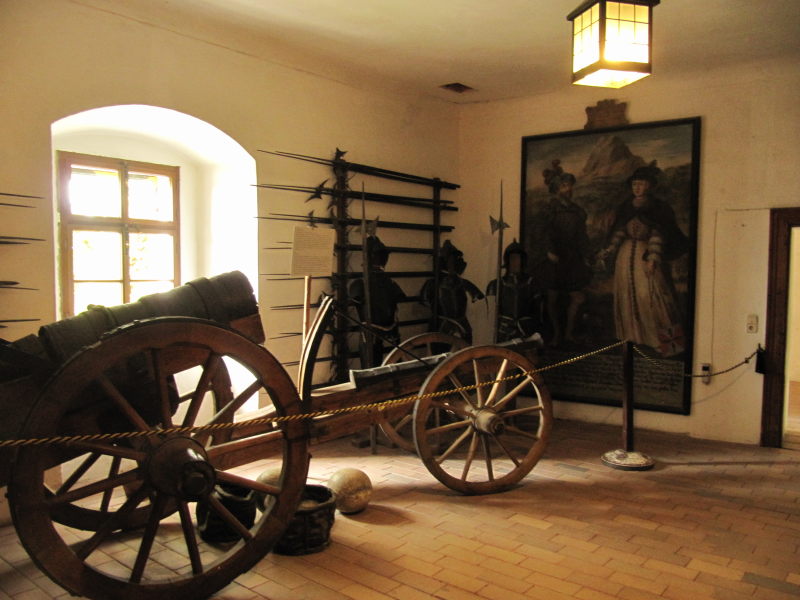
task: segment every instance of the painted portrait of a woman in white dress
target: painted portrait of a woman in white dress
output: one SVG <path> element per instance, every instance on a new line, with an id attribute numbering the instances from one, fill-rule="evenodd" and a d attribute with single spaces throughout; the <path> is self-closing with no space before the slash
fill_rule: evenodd
<path id="1" fill-rule="evenodd" d="M 629 179 L 632 194 L 617 210 L 609 235 L 609 244 L 601 253 L 602 259 L 614 255 L 614 318 L 616 335 L 619 340 L 628 340 L 647 347 L 657 355 L 668 357 L 684 352 L 686 343 L 681 306 L 672 276 L 671 262 L 687 253 L 689 246 L 689 240 L 677 223 L 674 210 L 667 202 L 655 195 L 660 171 L 656 165 L 637 168 Z"/>

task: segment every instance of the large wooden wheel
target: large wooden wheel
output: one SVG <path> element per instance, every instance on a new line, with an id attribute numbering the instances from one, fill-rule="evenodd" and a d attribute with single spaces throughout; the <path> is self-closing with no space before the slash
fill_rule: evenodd
<path id="1" fill-rule="evenodd" d="M 461 338 L 438 332 L 427 332 L 409 338 L 401 343 L 389 353 L 385 357 L 382 364 L 386 365 L 423 358 L 439 353 L 456 351 L 467 346 L 467 342 Z M 383 433 L 398 447 L 409 452 L 414 452 L 415 448 L 413 440 L 413 421 L 411 405 L 405 405 L 383 415 L 378 423 Z"/>
<path id="2" fill-rule="evenodd" d="M 236 412 L 249 399 L 258 394 L 266 418 L 300 413 L 299 397 L 291 379 L 268 351 L 227 328 L 196 319 L 168 318 L 140 322 L 117 331 L 73 357 L 48 382 L 32 409 L 22 436 L 41 437 L 133 431 L 147 435 L 72 443 L 68 446 L 20 447 L 9 481 L 9 503 L 19 538 L 38 567 L 71 593 L 94 598 L 144 599 L 205 598 L 254 565 L 274 546 L 294 514 L 305 484 L 309 460 L 307 428 L 303 420 L 277 422 L 266 420 L 234 429 L 213 427 L 236 422 Z M 265 496 L 264 508 L 252 522 L 214 493 L 221 487 Z M 227 543 L 208 542 L 198 535 L 198 515 L 212 517 L 235 538 Z M 264 469 L 278 469 L 281 474 L 277 486 L 255 481 Z M 236 387 L 233 392 L 223 390 L 228 371 L 235 373 Z M 170 428 L 209 426 L 192 432 L 168 432 Z"/>
<path id="3" fill-rule="evenodd" d="M 107 490 L 100 500 L 98 496 L 88 501 L 82 499 L 76 502 L 67 502 L 54 505 L 51 514 L 53 520 L 66 526 L 87 531 L 97 531 L 107 519 L 113 490 Z M 61 475 L 68 473 L 73 479 L 83 477 L 87 469 L 94 469 L 93 479 L 97 477 L 98 468 L 102 470 L 104 477 L 109 478 L 118 475 L 123 460 L 119 457 L 115 457 L 110 460 L 103 460 L 103 454 L 99 452 L 88 453 L 77 450 L 67 455 L 76 457 L 72 463 L 61 466 Z M 207 393 L 213 400 L 214 414 L 224 409 L 234 399 L 231 379 L 224 361 L 219 361 L 208 377 Z M 138 507 L 120 518 L 120 529 L 134 529 L 145 525 L 149 517 L 150 508 L 147 504 Z M 194 433 L 196 439 L 212 437 L 215 444 L 231 440 L 232 429 L 222 429 L 215 431 Z M 189 379 L 188 389 L 181 396 L 177 396 L 178 403 L 190 400 L 199 383 L 197 376 Z M 169 393 L 173 395 L 172 402 L 175 402 L 178 386 L 175 377 L 167 379 Z M 56 494 L 54 486 L 48 485 L 46 491 L 49 498 Z M 141 441 L 129 441 L 122 444 L 141 447 Z M 168 506 L 175 511 L 176 505 L 171 501 Z M 234 422 L 230 414 L 226 422 Z M 128 484 L 128 491 L 137 485 Z"/>
<path id="4" fill-rule="evenodd" d="M 382 363 L 384 365 L 413 360 L 440 353 L 451 352 L 464 348 L 469 344 L 462 338 L 439 332 L 426 332 L 407 339 L 400 343 L 398 347 L 387 354 Z"/>
<path id="5" fill-rule="evenodd" d="M 452 489 L 465 494 L 485 494 L 507 490 L 528 474 L 544 453 L 552 425 L 552 409 L 550 397 L 538 374 L 531 372 L 535 367 L 526 357 L 507 348 L 495 346 L 478 346 L 464 349 L 448 357 L 432 371 L 420 389 L 420 398 L 414 408 L 414 440 L 418 454 L 429 471 L 441 482 Z M 442 396 L 424 397 L 440 391 Z"/>

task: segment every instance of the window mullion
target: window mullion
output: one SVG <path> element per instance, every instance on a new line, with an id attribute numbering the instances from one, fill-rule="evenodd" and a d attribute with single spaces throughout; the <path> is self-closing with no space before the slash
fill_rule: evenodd
<path id="1" fill-rule="evenodd" d="M 128 163 L 120 160 L 121 188 L 122 216 L 122 238 L 123 242 L 122 255 L 122 274 L 123 298 L 125 303 L 130 302 L 131 294 L 130 261 L 129 252 L 130 241 L 129 237 L 130 227 L 130 222 L 128 208 Z"/>

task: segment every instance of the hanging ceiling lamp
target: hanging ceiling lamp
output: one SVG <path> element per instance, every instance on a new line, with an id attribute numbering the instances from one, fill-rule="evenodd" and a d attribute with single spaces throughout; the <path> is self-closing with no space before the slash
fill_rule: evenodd
<path id="1" fill-rule="evenodd" d="M 629 0 L 623 1 L 587 0 L 566 17 L 573 23 L 573 84 L 615 88 L 621 88 L 649 75 L 651 71 L 652 10 L 661 0 Z"/>

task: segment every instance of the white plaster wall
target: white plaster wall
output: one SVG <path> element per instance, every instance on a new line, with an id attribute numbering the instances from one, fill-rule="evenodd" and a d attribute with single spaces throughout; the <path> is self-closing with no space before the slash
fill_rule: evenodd
<path id="1" fill-rule="evenodd" d="M 267 155 L 258 149 L 289 151 L 330 158 L 336 146 L 347 150 L 350 160 L 453 181 L 456 174 L 457 116 L 451 104 L 369 91 L 368 80 L 359 89 L 271 62 L 268 56 L 239 44 L 238 31 L 182 22 L 183 34 L 169 30 L 174 24 L 149 23 L 67 0 L 0 0 L 0 116 L 5 130 L 0 155 L 0 190 L 45 196 L 36 210 L 0 209 L 6 233 L 46 238 L 48 243 L 3 249 L 4 278 L 17 279 L 41 291 L 24 298 L 7 296 L 2 299 L 7 318 L 32 315 L 47 323 L 55 318 L 55 271 L 50 126 L 53 121 L 94 107 L 141 103 L 173 109 L 208 122 L 231 136 L 256 158 L 258 182 L 310 185 L 330 176 L 329 168 Z M 295 197 L 260 191 L 259 212 L 278 210 L 308 212 L 300 194 Z M 277 301 L 298 302 L 297 289 L 262 286 L 262 307 L 271 302 L 264 294 L 274 294 Z M 264 313 L 267 332 L 298 328 L 291 317 Z M 286 228 L 260 220 L 260 248 L 276 237 L 285 238 Z M 260 252 L 260 272 L 285 269 L 274 254 Z M 5 338 L 16 339 L 36 330 L 39 324 L 14 326 L 2 331 Z M 298 345 L 277 350 L 283 359 L 297 359 Z"/>
<path id="2" fill-rule="evenodd" d="M 496 213 L 499 183 L 502 178 L 506 192 L 506 216 L 514 236 L 519 228 L 521 137 L 582 129 L 586 121 L 584 109 L 606 98 L 628 102 L 628 119 L 634 123 L 700 116 L 702 120 L 695 348 L 695 370 L 706 361 L 719 370 L 739 362 L 762 342 L 766 303 L 769 208 L 798 205 L 800 184 L 800 110 L 796 101 L 800 86 L 800 73 L 794 60 L 770 64 L 747 64 L 729 69 L 698 73 L 697 77 L 675 80 L 662 72 L 622 90 L 601 90 L 566 86 L 558 94 L 465 106 L 460 112 L 459 180 L 463 185 L 457 239 L 464 241 L 473 280 L 484 282 L 490 279 L 494 263 L 482 257 L 482 249 L 493 243 L 486 215 Z M 710 385 L 694 384 L 692 415 L 683 416 L 637 411 L 636 426 L 685 433 L 699 437 L 754 443 L 759 442 L 762 376 L 754 373 L 752 365 L 715 379 Z M 620 410 L 558 401 L 557 416 L 620 424 Z M 746 316 L 752 313 L 760 316 L 762 327 L 757 334 L 745 333 Z M 487 323 L 478 319 L 481 308 L 472 307 L 480 339 L 488 339 Z"/>

